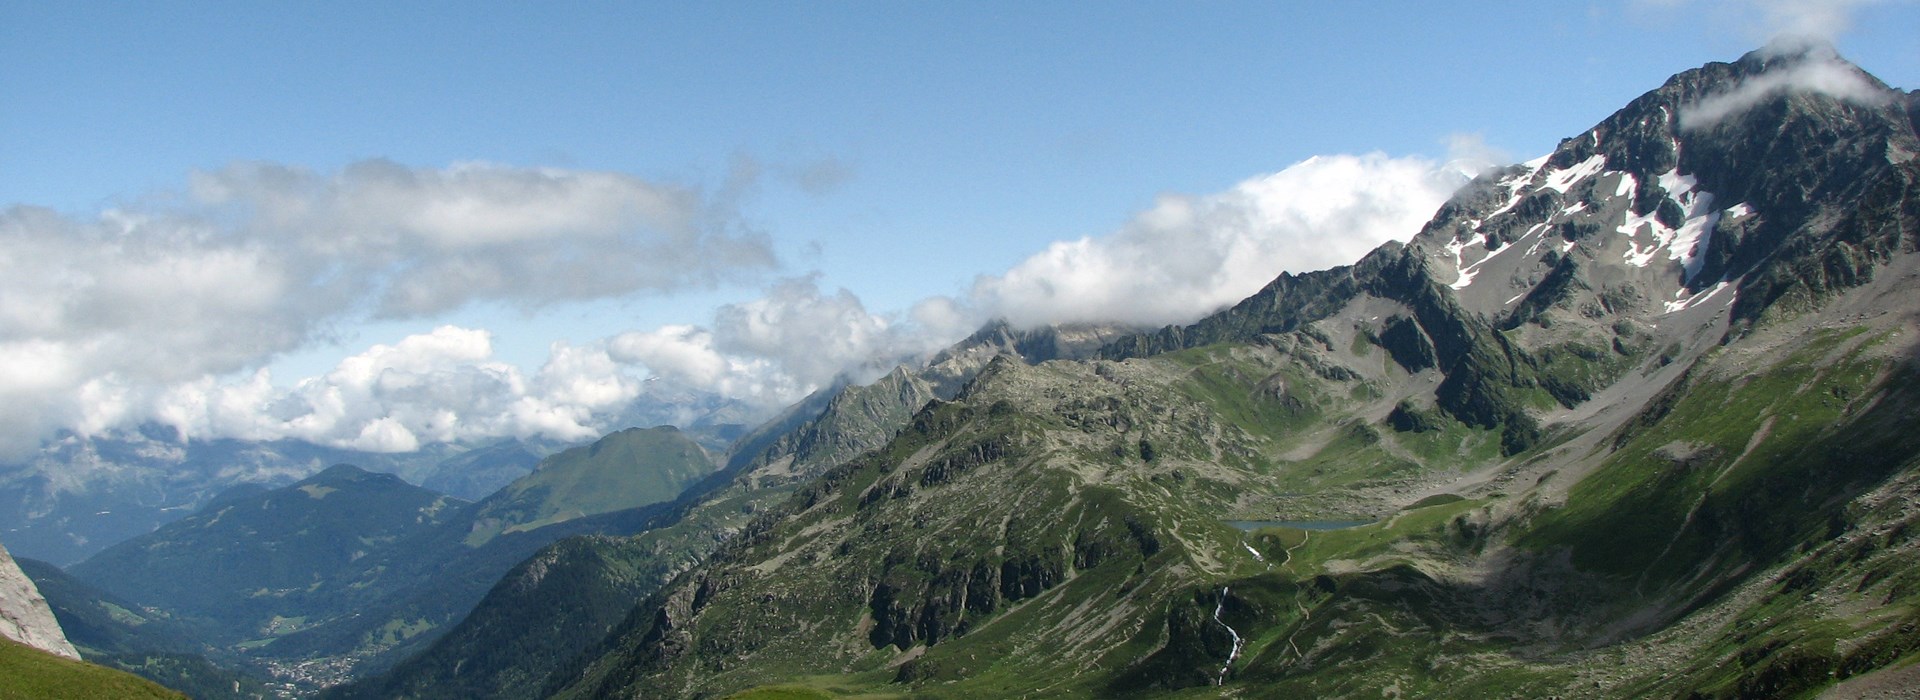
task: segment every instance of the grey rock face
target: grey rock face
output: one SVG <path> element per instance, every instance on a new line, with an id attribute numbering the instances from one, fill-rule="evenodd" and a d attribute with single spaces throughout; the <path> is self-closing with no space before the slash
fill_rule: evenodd
<path id="1" fill-rule="evenodd" d="M 40 594 L 34 583 L 24 574 L 4 547 L 0 545 L 0 636 L 58 655 L 79 660 L 80 655 L 64 634 L 46 601 Z"/>

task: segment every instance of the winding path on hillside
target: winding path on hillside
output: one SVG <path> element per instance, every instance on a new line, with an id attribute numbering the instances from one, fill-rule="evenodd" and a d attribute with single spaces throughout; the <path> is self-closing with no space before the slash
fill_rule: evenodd
<path id="1" fill-rule="evenodd" d="M 1301 613 L 1302 619 L 1293 632 L 1287 637 L 1287 643 L 1298 658 L 1303 660 L 1304 656 L 1295 643 L 1295 638 L 1299 633 L 1310 621 L 1310 610 L 1299 598 L 1300 592 L 1296 590 L 1295 602 Z M 1303 535 L 1302 541 L 1286 550 L 1287 559 L 1285 563 L 1292 569 L 1295 561 L 1294 552 L 1307 544 L 1313 531 L 1302 529 Z"/>

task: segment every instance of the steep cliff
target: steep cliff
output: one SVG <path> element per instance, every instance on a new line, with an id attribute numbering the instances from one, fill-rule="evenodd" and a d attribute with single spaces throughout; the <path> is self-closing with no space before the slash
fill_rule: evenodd
<path id="1" fill-rule="evenodd" d="M 61 656 L 77 660 L 81 656 L 66 637 L 48 604 L 35 585 L 21 570 L 4 546 L 0 544 L 0 636 Z"/>

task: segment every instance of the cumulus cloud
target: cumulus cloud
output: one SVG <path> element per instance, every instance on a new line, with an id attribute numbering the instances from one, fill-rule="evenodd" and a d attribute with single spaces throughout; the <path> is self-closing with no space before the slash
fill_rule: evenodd
<path id="1" fill-rule="evenodd" d="M 202 377 L 160 388 L 110 380 L 91 383 L 80 403 L 93 407 L 92 429 L 96 431 L 142 419 L 173 426 L 188 438 L 225 437 L 258 440 L 293 438 L 329 446 L 377 452 L 408 452 L 430 443 L 540 436 L 565 440 L 589 439 L 625 425 L 615 424 L 649 391 L 676 392 L 689 389 L 772 411 L 850 372 L 872 375 L 926 348 L 928 335 L 871 312 L 849 291 L 822 292 L 814 276 L 779 281 L 762 298 L 717 309 L 710 328 L 680 324 L 619 334 L 581 345 L 553 343 L 545 363 L 533 374 L 495 358 L 490 332 L 446 325 L 347 357 L 325 374 L 279 388 L 265 369 L 243 377 Z"/>
<path id="2" fill-rule="evenodd" d="M 556 302 L 661 293 L 754 278 L 777 266 L 768 240 L 742 226 L 725 199 L 617 173 L 463 164 L 432 170 L 377 160 L 354 164 L 333 175 L 274 164 L 248 163 L 193 175 L 186 190 L 90 216 L 72 216 L 29 205 L 0 209 L 0 454 L 20 454 L 61 428 L 89 432 L 157 417 L 162 395 L 173 388 L 209 403 L 194 415 L 212 435 L 252 435 L 265 429 L 230 421 L 222 407 L 256 405 L 263 399 L 253 381 L 215 385 L 210 379 L 250 371 L 325 334 L 332 326 L 368 317 L 423 318 L 481 301 L 532 309 Z M 364 424 L 364 444 L 395 448 L 434 433 L 424 419 L 401 415 L 388 422 Z M 350 420 L 316 404 L 306 421 Z M 291 435 L 337 435 L 290 421 Z M 571 430 L 564 415 L 543 416 L 557 433 Z M 426 348 L 409 348 L 410 355 L 431 356 Z"/>
<path id="3" fill-rule="evenodd" d="M 968 301 L 988 317 L 999 316 L 1021 327 L 1050 323 L 1110 321 L 1146 325 L 1188 322 L 1251 295 L 1283 271 L 1303 272 L 1350 263 L 1387 240 L 1412 236 L 1471 174 L 1464 168 L 1446 167 L 1419 157 L 1396 158 L 1376 154 L 1316 156 L 1275 173 L 1249 179 L 1224 192 L 1206 195 L 1166 195 L 1111 236 L 1057 242 L 1002 274 L 980 277 Z"/>
<path id="4" fill-rule="evenodd" d="M 409 168 L 383 159 L 357 163 L 332 176 L 275 164 L 243 164 L 194 176 L 191 191 L 200 204 L 242 221 L 241 237 L 271 241 L 314 258 L 322 267 L 312 275 L 345 272 L 371 285 L 379 314 L 390 317 L 419 317 L 449 310 L 477 300 L 494 300 L 527 306 L 709 285 L 737 276 L 738 271 L 771 268 L 774 259 L 766 237 L 740 230 L 723 205 L 712 204 L 690 189 L 659 184 L 622 174 L 468 163 L 441 169 Z"/>
<path id="5" fill-rule="evenodd" d="M 274 355 L 303 346 L 330 326 L 374 315 L 422 317 L 478 300 L 520 305 L 671 290 L 759 272 L 774 264 L 764 240 L 738 230 L 725 210 L 734 187 L 710 197 L 621 175 L 467 165 L 429 171 L 370 161 L 328 177 L 283 166 L 243 165 L 196 176 L 185 205 L 109 212 L 90 222 L 21 206 L 0 214 L 0 419 L 0 449 L 22 451 L 59 428 L 90 435 L 151 421 L 172 426 L 189 438 L 295 439 L 343 448 L 402 453 L 433 443 L 515 436 L 585 439 L 605 432 L 655 387 L 688 388 L 772 410 L 848 374 L 861 381 L 945 346 L 998 316 L 1023 325 L 1088 321 L 1151 324 L 1188 322 L 1252 293 L 1278 274 L 1350 263 L 1384 240 L 1411 235 L 1475 168 L 1372 154 L 1313 158 L 1211 195 L 1166 195 L 1112 235 L 1056 243 L 1003 273 L 980 277 L 967 295 L 928 298 L 901 312 L 874 312 L 848 289 L 823 289 L 818 274 L 777 280 L 758 299 L 719 307 L 707 323 L 628 331 L 580 345 L 556 343 L 537 372 L 497 360 L 486 330 L 444 326 L 355 354 L 322 375 L 280 384 L 261 366 Z M 1484 153 L 1484 145 L 1465 137 L 1455 151 Z"/>
<path id="6" fill-rule="evenodd" d="M 846 289 L 824 294 L 815 275 L 785 280 L 773 286 L 761 299 L 721 307 L 715 312 L 711 328 L 679 325 L 621 334 L 606 341 L 610 352 L 617 360 L 646 368 L 650 374 L 732 398 L 768 407 L 792 402 L 844 375 L 868 379 L 898 363 L 952 341 L 945 328 L 933 333 L 916 324 L 867 310 L 856 296 Z"/>
<path id="7" fill-rule="evenodd" d="M 483 330 L 444 326 L 345 358 L 329 372 L 285 388 L 276 387 L 264 368 L 243 379 L 218 380 L 210 377 L 179 383 L 141 398 L 139 387 L 115 386 L 128 405 L 151 404 L 145 419 L 174 427 L 188 438 L 227 437 L 256 440 L 293 438 L 330 446 L 376 452 L 408 452 L 427 444 L 509 436 L 582 439 L 597 436 L 608 427 L 600 421 L 640 396 L 642 380 L 610 356 L 601 343 L 579 348 L 556 342 L 545 365 L 529 378 L 517 367 L 494 359 L 491 334 Z"/>
<path id="8" fill-rule="evenodd" d="M 1862 105 L 1884 104 L 1889 98 L 1888 93 L 1858 69 L 1842 61 L 1828 49 L 1797 49 L 1810 52 L 1787 68 L 1773 70 L 1744 80 L 1732 88 L 1681 107 L 1678 121 L 1682 129 L 1708 128 L 1731 116 L 1739 114 L 1768 99 L 1784 93 L 1815 93 Z"/>
<path id="9" fill-rule="evenodd" d="M 899 340 L 889 320 L 869 312 L 855 295 L 843 288 L 832 294 L 822 294 L 815 276 L 784 281 L 761 298 L 747 303 L 723 306 L 715 315 L 715 335 L 718 348 L 737 354 L 774 360 L 789 374 L 804 383 L 818 383 L 865 359 L 878 361 L 897 352 Z"/>
<path id="10" fill-rule="evenodd" d="M 670 325 L 648 331 L 629 331 L 608 340 L 609 353 L 621 362 L 645 367 L 657 376 L 668 377 L 694 388 L 730 398 L 768 402 L 787 396 L 798 388 L 784 381 L 770 361 L 763 358 L 744 357 L 722 352 L 716 345 L 713 333 L 705 328 L 689 325 Z"/>

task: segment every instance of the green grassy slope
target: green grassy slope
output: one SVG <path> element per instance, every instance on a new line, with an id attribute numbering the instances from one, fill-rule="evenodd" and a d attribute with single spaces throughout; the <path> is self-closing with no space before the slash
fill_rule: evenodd
<path id="1" fill-rule="evenodd" d="M 674 500 L 683 489 L 714 471 L 714 463 L 698 444 L 670 426 L 646 429 L 629 429 L 608 435 L 590 445 L 566 450 L 543 460 L 534 472 L 513 482 L 479 504 L 467 543 L 475 547 L 499 534 L 526 531 L 577 518 Z"/>
<path id="2" fill-rule="evenodd" d="M 893 444 L 818 478 L 715 558 L 699 576 L 680 581 L 630 622 L 608 661 L 583 669 L 584 679 L 568 692 L 587 696 L 724 692 L 825 674 L 829 685 L 880 692 L 893 685 L 962 696 L 991 697 L 1043 688 L 1049 694 L 1099 696 L 1113 693 L 1114 676 L 1084 671 L 1089 665 L 1116 673 L 1168 643 L 1155 641 L 1168 624 L 1195 635 L 1154 661 L 1162 688 L 1201 684 L 1211 677 L 1205 647 L 1220 642 L 1199 623 L 1221 594 L 1200 581 L 1264 568 L 1222 520 L 1286 508 L 1301 511 L 1349 505 L 1349 495 L 1319 502 L 1284 490 L 1282 454 L 1298 449 L 1297 433 L 1273 426 L 1354 421 L 1341 407 L 1353 381 L 1283 373 L 1297 358 L 1272 348 L 1220 347 L 1147 361 L 1026 367 L 1006 361 L 988 368 L 962 398 L 923 410 Z M 1356 453 L 1386 454 L 1395 438 L 1379 435 L 1320 451 L 1329 462 L 1359 463 Z M 1285 376 L 1290 390 L 1276 394 L 1256 379 Z M 1416 475 L 1380 473 L 1371 478 L 1389 485 Z M 1219 376 L 1256 377 L 1236 390 Z M 1042 655 L 1025 651 L 1047 644 L 1066 648 Z M 1440 462 L 1408 471 L 1448 468 Z"/>
<path id="3" fill-rule="evenodd" d="M 184 700 L 186 696 L 129 673 L 79 661 L 59 657 L 0 637 L 0 700 L 99 700 L 106 698 L 132 700 L 145 699 Z"/>
<path id="4" fill-rule="evenodd" d="M 1439 415 L 1424 429 L 1400 430 L 1378 411 L 1412 377 L 1394 365 L 1332 359 L 1324 328 L 1311 327 L 1255 345 L 1217 345 L 1118 363 L 995 364 L 958 400 L 925 408 L 894 443 L 826 474 L 747 526 L 744 536 L 636 610 L 605 648 L 549 687 L 564 697 L 718 694 L 777 688 L 871 697 L 1210 697 L 1769 696 L 1804 697 L 1838 681 L 1909 660 L 1919 648 L 1915 537 L 1920 488 L 1917 378 L 1883 331 L 1837 327 L 1752 350 L 1713 351 L 1641 412 L 1585 439 L 1563 426 L 1508 459 L 1501 425 L 1480 428 Z M 1376 523 L 1330 532 L 1276 527 L 1243 534 L 1222 521 L 1358 516 Z M 1476 485 L 1463 494 L 1431 491 L 1452 478 Z M 1469 478 L 1489 472 L 1535 474 L 1529 481 Z"/>
<path id="5" fill-rule="evenodd" d="M 594 643 L 626 615 L 635 600 L 652 593 L 681 570 L 699 561 L 759 512 L 778 504 L 807 478 L 865 451 L 884 444 L 918 407 L 932 398 L 926 383 L 898 370 L 870 385 L 847 387 L 831 396 L 817 397 L 812 418 L 776 421 L 785 431 L 743 441 L 755 451 L 753 457 L 737 456 L 727 470 L 713 474 L 688 491 L 661 524 L 629 538 L 584 538 L 561 541 L 510 571 L 462 623 L 431 648 L 382 675 L 330 691 L 332 697 L 517 697 L 530 695 L 544 686 L 548 674 Z"/>

